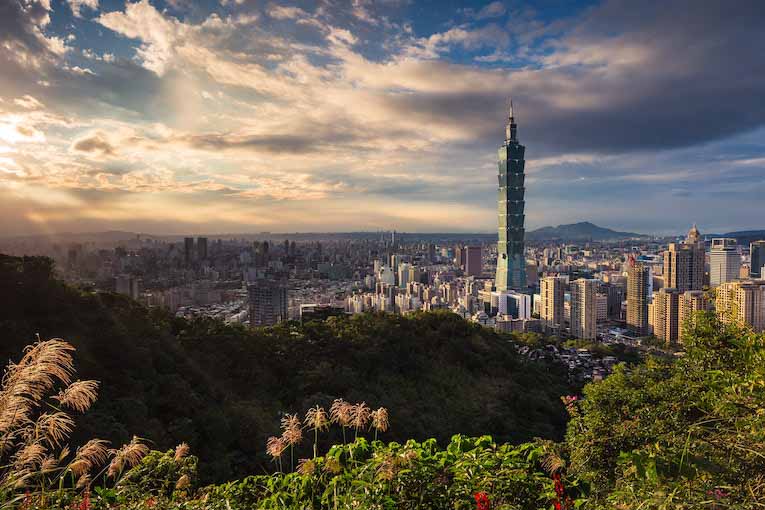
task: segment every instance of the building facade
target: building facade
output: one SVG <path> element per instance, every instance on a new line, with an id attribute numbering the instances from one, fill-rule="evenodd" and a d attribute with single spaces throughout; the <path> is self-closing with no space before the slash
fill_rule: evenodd
<path id="1" fill-rule="evenodd" d="M 571 285 L 571 335 L 577 338 L 593 340 L 597 339 L 597 298 L 598 280 L 590 279 L 580 279 L 575 281 Z"/>
<path id="2" fill-rule="evenodd" d="M 691 290 L 702 290 L 705 268 L 705 249 L 695 224 L 690 230 L 686 239 L 683 243 L 671 243 L 664 253 L 664 270 L 665 286 L 683 292 Z"/>
<path id="3" fill-rule="evenodd" d="M 716 290 L 716 297 L 715 308 L 720 319 L 724 322 L 750 326 L 756 332 L 765 331 L 765 280 L 745 280 L 722 283 Z"/>
<path id="4" fill-rule="evenodd" d="M 557 276 L 549 276 L 541 279 L 540 284 L 540 317 L 543 327 L 548 331 L 560 331 L 564 324 L 565 279 Z"/>
<path id="5" fill-rule="evenodd" d="M 763 273 L 763 267 L 765 267 L 765 240 L 761 240 L 750 243 L 750 258 L 751 262 L 750 267 L 750 278 L 760 278 L 765 279 L 765 273 Z"/>
<path id="6" fill-rule="evenodd" d="M 483 267 L 482 262 L 482 246 L 467 246 L 463 248 L 464 252 L 464 268 L 466 276 L 481 276 Z"/>
<path id="7" fill-rule="evenodd" d="M 730 238 L 716 238 L 712 240 L 712 245 L 710 253 L 710 287 L 716 287 L 724 283 L 730 282 L 738 279 L 740 274 L 741 260 L 736 239 Z"/>
<path id="8" fill-rule="evenodd" d="M 630 259 L 628 269 L 627 292 L 627 325 L 635 334 L 642 335 L 648 335 L 648 312 L 649 290 L 649 281 L 651 277 L 650 267 L 645 264 L 636 262 L 634 259 Z"/>
<path id="9" fill-rule="evenodd" d="M 495 286 L 498 291 L 513 289 L 522 289 L 526 287 L 525 255 L 524 250 L 524 211 L 525 147 L 517 141 L 517 126 L 515 121 L 511 102 L 505 140 L 498 152 L 499 181 L 498 198 L 498 229 L 497 262 Z"/>
<path id="10" fill-rule="evenodd" d="M 255 280 L 252 284 L 248 285 L 249 308 L 250 314 L 250 324 L 252 327 L 273 325 L 288 319 L 288 308 L 287 287 L 285 282 L 277 279 L 264 278 L 260 278 Z"/>
<path id="11" fill-rule="evenodd" d="M 678 342 L 683 343 L 689 332 L 694 327 L 696 314 L 699 312 L 709 310 L 710 306 L 709 300 L 703 291 L 688 291 L 682 294 L 679 299 L 678 324 Z"/>
<path id="12" fill-rule="evenodd" d="M 673 345 L 678 343 L 679 337 L 679 301 L 680 293 L 677 289 L 669 288 L 663 288 L 654 295 L 653 308 L 654 318 L 653 322 L 654 334 L 657 338 L 662 340 L 668 345 Z"/>

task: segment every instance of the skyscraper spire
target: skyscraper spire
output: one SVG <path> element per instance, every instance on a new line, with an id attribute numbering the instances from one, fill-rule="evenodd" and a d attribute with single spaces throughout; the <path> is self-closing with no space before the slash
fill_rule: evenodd
<path id="1" fill-rule="evenodd" d="M 506 126 L 506 141 L 517 141 L 517 126 L 515 122 L 514 116 L 514 112 L 512 99 L 510 99 L 510 104 L 508 122 Z"/>

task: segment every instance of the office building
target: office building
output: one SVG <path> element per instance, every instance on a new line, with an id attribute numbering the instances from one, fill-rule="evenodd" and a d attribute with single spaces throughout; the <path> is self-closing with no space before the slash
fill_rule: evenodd
<path id="1" fill-rule="evenodd" d="M 599 324 L 608 320 L 608 295 L 600 293 L 596 293 L 596 310 L 597 308 L 596 319 Z"/>
<path id="2" fill-rule="evenodd" d="M 407 263 L 400 263 L 398 267 L 398 287 L 406 287 L 410 280 L 410 272 L 411 266 Z"/>
<path id="3" fill-rule="evenodd" d="M 625 283 L 617 283 L 611 282 L 609 283 L 601 283 L 600 288 L 600 292 L 607 295 L 607 319 L 612 320 L 622 320 L 622 305 L 625 299 Z"/>
<path id="4" fill-rule="evenodd" d="M 636 262 L 632 257 L 629 262 L 628 270 L 627 289 L 627 325 L 636 335 L 648 335 L 648 314 L 649 286 L 651 275 L 650 268 L 645 264 Z"/>
<path id="5" fill-rule="evenodd" d="M 597 305 L 596 300 L 598 284 L 598 280 L 590 279 L 581 279 L 574 281 L 571 285 L 571 315 L 570 330 L 573 337 L 593 340 L 597 338 Z"/>
<path id="6" fill-rule="evenodd" d="M 190 237 L 186 237 L 184 240 L 184 259 L 186 266 L 190 265 L 193 260 L 194 238 Z"/>
<path id="7" fill-rule="evenodd" d="M 513 289 L 522 289 L 526 287 L 525 257 L 524 250 L 524 187 L 525 147 L 518 142 L 517 129 L 511 102 L 508 122 L 506 126 L 506 138 L 499 150 L 498 229 L 497 262 L 495 286 L 498 291 Z"/>
<path id="8" fill-rule="evenodd" d="M 480 276 L 482 273 L 482 246 L 468 246 L 463 248 L 464 258 L 464 268 L 466 276 Z"/>
<path id="9" fill-rule="evenodd" d="M 695 319 L 698 312 L 709 310 L 710 306 L 709 300 L 704 292 L 695 290 L 696 291 L 688 291 L 682 294 L 679 298 L 678 325 L 678 343 L 683 343 L 685 338 L 690 330 L 692 330 L 695 324 Z"/>
<path id="10" fill-rule="evenodd" d="M 659 339 L 664 341 L 666 345 L 673 345 L 678 343 L 679 335 L 679 301 L 680 293 L 677 289 L 669 288 L 663 288 L 653 295 L 653 311 L 654 315 L 653 322 L 654 335 Z"/>
<path id="11" fill-rule="evenodd" d="M 717 314 L 722 321 L 728 323 L 734 323 L 751 327 L 756 332 L 765 331 L 765 281 L 761 280 L 746 280 L 722 283 L 716 290 L 716 299 L 715 306 Z"/>
<path id="12" fill-rule="evenodd" d="M 705 250 L 697 228 L 694 224 L 683 243 L 671 243 L 664 253 L 664 261 L 663 274 L 665 287 L 674 288 L 681 292 L 692 290 L 702 290 L 705 268 Z"/>
<path id="13" fill-rule="evenodd" d="M 750 243 L 750 258 L 751 262 L 750 267 L 750 278 L 758 278 L 765 279 L 765 273 L 763 273 L 763 269 L 765 266 L 765 240 L 761 240 Z"/>
<path id="14" fill-rule="evenodd" d="M 250 318 L 250 324 L 252 327 L 273 325 L 288 319 L 287 311 L 288 307 L 287 290 L 286 283 L 282 280 L 266 278 L 260 278 L 251 283 L 248 287 Z"/>
<path id="15" fill-rule="evenodd" d="M 208 256 L 208 239 L 205 237 L 198 237 L 197 240 L 197 256 L 198 260 L 202 261 L 207 260 Z"/>
<path id="16" fill-rule="evenodd" d="M 541 279 L 540 286 L 540 319 L 545 330 L 555 332 L 560 332 L 564 324 L 565 279 L 558 276 L 549 276 Z"/>
<path id="17" fill-rule="evenodd" d="M 115 277 L 115 293 L 121 294 L 129 296 L 133 299 L 138 299 L 140 292 L 140 279 L 129 275 L 119 275 Z"/>
<path id="18" fill-rule="evenodd" d="M 738 250 L 736 239 L 730 238 L 713 238 L 710 254 L 710 287 L 716 287 L 724 283 L 730 282 L 739 278 L 741 262 L 741 257 Z"/>

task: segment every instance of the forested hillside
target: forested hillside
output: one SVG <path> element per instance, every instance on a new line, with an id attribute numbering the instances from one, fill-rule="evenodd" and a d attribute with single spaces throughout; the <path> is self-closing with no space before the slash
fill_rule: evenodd
<path id="1" fill-rule="evenodd" d="M 206 320 L 187 322 L 144 307 L 122 295 L 83 293 L 56 280 L 48 258 L 0 256 L 0 325 L 4 337 L 0 349 L 2 359 L 16 359 L 23 348 L 34 341 L 37 333 L 42 339 L 62 337 L 75 346 L 80 378 L 101 380 L 100 398 L 91 411 L 79 420 L 74 440 L 100 436 L 122 444 L 135 434 L 152 441 L 153 448 L 166 449 L 185 440 L 199 457 L 202 480 L 219 481 L 274 469 L 264 450 L 265 439 L 279 430 L 279 420 L 285 412 L 302 412 L 316 404 L 328 406 L 335 397 L 390 409 L 392 427 L 381 439 L 404 441 L 408 439 L 425 440 L 432 437 L 445 445 L 453 434 L 492 435 L 497 441 L 518 443 L 536 438 L 562 439 L 567 415 L 558 397 L 570 392 L 562 368 L 527 362 L 516 354 L 508 338 L 467 322 L 450 313 L 429 313 L 412 316 L 362 315 L 302 326 L 291 324 L 251 331 Z M 337 431 L 322 439 L 322 449 L 342 440 Z"/>

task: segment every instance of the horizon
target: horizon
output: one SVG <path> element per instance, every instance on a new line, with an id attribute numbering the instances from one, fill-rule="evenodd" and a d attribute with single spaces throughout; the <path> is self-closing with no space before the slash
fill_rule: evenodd
<path id="1" fill-rule="evenodd" d="M 200 231 L 201 232 L 158 233 L 118 230 L 102 230 L 100 231 L 73 231 L 51 232 L 43 234 L 0 235 L 0 239 L 8 239 L 32 237 L 54 237 L 117 234 L 144 236 L 159 238 L 208 237 L 262 236 L 317 235 L 351 235 L 390 234 L 393 230 L 348 230 L 326 231 L 259 231 L 221 232 L 215 233 Z M 555 225 L 545 225 L 526 232 L 527 234 L 550 228 L 555 229 L 585 224 L 623 234 L 635 234 L 643 237 L 656 238 L 680 238 L 685 236 L 688 232 L 677 232 L 669 234 L 661 234 L 646 232 L 636 232 L 624 231 L 606 226 L 595 224 L 586 220 L 572 223 Z M 496 236 L 496 232 L 490 231 L 469 230 L 461 231 L 403 231 L 395 230 L 397 236 L 401 235 L 414 236 L 452 235 L 465 236 L 473 235 L 488 236 Z M 750 232 L 765 232 L 765 228 L 759 229 L 741 229 L 726 231 L 706 232 L 700 228 L 702 238 L 708 238 L 713 235 L 721 235 L 738 234 Z"/>
<path id="2" fill-rule="evenodd" d="M 736 2 L 734 9 L 723 2 L 536 1 L 524 4 L 503 0 L 435 3 L 424 1 L 271 2 L 147 0 L 29 0 L 0 6 L 0 115 L 0 237 L 108 231 L 221 235 L 242 231 L 317 232 L 496 232 L 497 153 L 512 96 L 520 141 L 526 148 L 526 231 L 567 223 L 575 216 L 615 230 L 666 236 L 683 232 L 695 222 L 708 232 L 757 231 L 765 185 L 765 75 L 758 49 L 765 46 L 765 4 L 753 1 Z M 687 22 L 676 24 L 672 14 L 682 15 Z"/>

